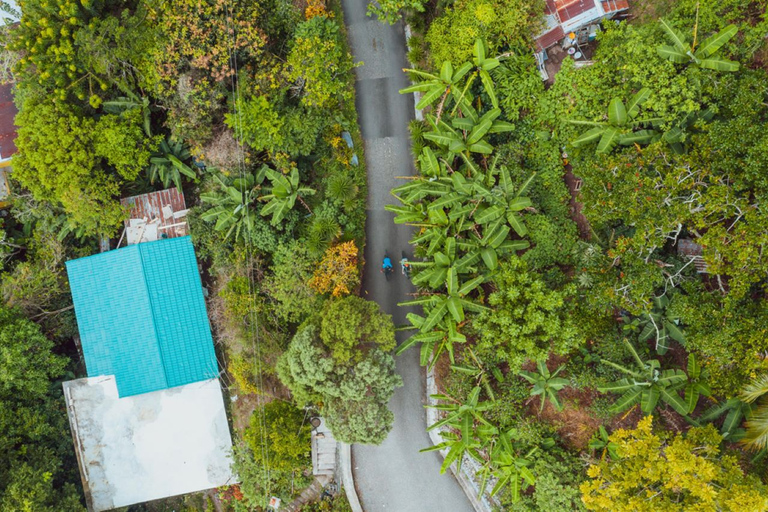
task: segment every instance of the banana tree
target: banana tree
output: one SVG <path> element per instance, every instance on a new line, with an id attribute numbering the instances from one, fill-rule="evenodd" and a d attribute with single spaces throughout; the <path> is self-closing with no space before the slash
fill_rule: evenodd
<path id="1" fill-rule="evenodd" d="M 650 126 L 654 123 L 663 122 L 662 118 L 638 118 L 641 106 L 647 101 L 651 94 L 650 88 L 642 88 L 634 95 L 626 105 L 620 98 L 613 98 L 609 104 L 607 121 L 597 122 L 577 120 L 568 120 L 572 124 L 593 127 L 574 140 L 570 144 L 578 149 L 598 141 L 597 153 L 605 154 L 610 152 L 617 145 L 646 144 L 652 142 L 657 133 L 654 129 L 636 129 L 646 126 Z"/>
<path id="2" fill-rule="evenodd" d="M 538 372 L 520 371 L 519 375 L 532 384 L 531 396 L 535 396 L 540 395 L 540 408 L 539 413 L 542 413 L 547 398 L 558 411 L 562 411 L 563 407 L 558 395 L 559 391 L 570 383 L 567 379 L 557 377 L 564 367 L 559 367 L 552 373 L 549 371 L 545 361 L 538 361 L 537 366 Z"/>
<path id="3" fill-rule="evenodd" d="M 461 90 L 461 81 L 472 69 L 472 63 L 467 61 L 454 70 L 453 64 L 449 61 L 445 61 L 442 65 L 438 75 L 415 69 L 404 69 L 403 71 L 413 74 L 422 79 L 423 81 L 408 87 L 399 90 L 399 94 L 407 94 L 415 92 L 420 92 L 424 94 L 416 105 L 417 109 L 421 110 L 435 102 L 439 97 L 443 103 L 448 95 L 453 93 L 457 101 L 459 97 L 454 91 Z"/>
<path id="4" fill-rule="evenodd" d="M 140 109 L 143 117 L 143 127 L 145 134 L 148 138 L 152 137 L 150 101 L 148 97 L 140 97 L 128 88 L 120 86 L 120 89 L 127 95 L 110 101 L 106 101 L 102 103 L 102 107 L 106 113 L 118 114 L 135 109 Z"/>
<path id="5" fill-rule="evenodd" d="M 723 415 L 726 415 L 720 430 L 721 434 L 724 439 L 733 442 L 740 440 L 744 437 L 746 430 L 740 427 L 745 418 L 750 418 L 754 410 L 752 405 L 737 398 L 731 398 L 713 406 L 706 411 L 698 418 L 698 422 L 713 422 Z"/>
<path id="6" fill-rule="evenodd" d="M 436 177 L 447 177 L 448 175 L 444 162 L 439 161 L 432 148 L 425 146 L 418 158 L 419 165 L 419 169 L 422 175 L 429 178 Z"/>
<path id="7" fill-rule="evenodd" d="M 426 117 L 434 130 L 424 134 L 424 138 L 447 150 L 449 154 L 454 155 L 462 154 L 467 157 L 469 153 L 490 154 L 493 150 L 493 146 L 484 139 L 489 134 L 508 132 L 514 129 L 513 124 L 496 120 L 501 114 L 500 108 L 493 108 L 476 120 L 468 117 L 454 118 L 450 120 L 450 125 L 442 120 L 438 120 L 431 116 Z"/>
<path id="8" fill-rule="evenodd" d="M 478 261 L 482 261 L 486 268 L 490 271 L 494 271 L 498 266 L 499 257 L 512 252 L 525 249 L 530 246 L 529 242 L 525 240 L 512 240 L 508 239 L 511 228 L 507 225 L 502 223 L 503 219 L 499 219 L 485 228 L 482 237 L 471 231 L 469 240 L 458 242 L 459 247 L 466 253 L 460 261 L 465 265 L 472 265 Z"/>
<path id="9" fill-rule="evenodd" d="M 314 195 L 316 191 L 309 187 L 301 186 L 299 182 L 299 174 L 297 169 L 293 168 L 287 177 L 283 174 L 275 170 L 267 168 L 265 171 L 267 178 L 271 181 L 272 186 L 266 189 L 270 192 L 258 198 L 261 201 L 267 201 L 267 204 L 263 206 L 260 212 L 262 216 L 272 216 L 271 223 L 274 226 L 278 225 L 284 218 L 287 213 L 294 207 L 296 201 L 299 201 L 311 212 L 308 205 L 303 201 L 302 196 Z"/>
<path id="10" fill-rule="evenodd" d="M 494 108 L 498 108 L 498 101 L 496 96 L 492 79 L 489 72 L 500 64 L 499 59 L 486 57 L 486 46 L 479 37 L 475 42 L 473 50 L 474 55 L 472 62 L 465 62 L 455 69 L 451 61 L 446 61 L 442 64 L 439 75 L 437 75 L 414 69 L 404 69 L 404 71 L 413 74 L 424 80 L 419 83 L 400 90 L 401 95 L 416 92 L 424 93 L 415 108 L 422 109 L 440 99 L 439 112 L 441 111 L 449 95 L 453 98 L 455 105 L 454 110 L 460 106 L 464 108 L 471 106 L 472 100 L 470 90 L 475 78 L 479 76 L 484 90 L 490 99 Z M 462 87 L 462 80 L 466 79 Z"/>
<path id="11" fill-rule="evenodd" d="M 601 460 L 605 459 L 606 455 L 609 455 L 612 459 L 616 460 L 619 458 L 618 451 L 618 446 L 615 442 L 610 441 L 608 433 L 603 425 L 600 425 L 598 431 L 594 433 L 587 446 L 592 450 L 602 450 Z"/>
<path id="12" fill-rule="evenodd" d="M 698 362 L 694 353 L 690 353 L 688 357 L 687 372 L 688 377 L 684 391 L 684 395 L 688 410 L 688 414 L 693 412 L 701 395 L 708 397 L 711 396 L 711 389 L 708 382 L 709 372 L 707 368 L 702 368 Z"/>
<path id="13" fill-rule="evenodd" d="M 659 360 L 642 361 L 635 348 L 624 338 L 623 342 L 635 361 L 637 369 L 635 370 L 601 358 L 602 363 L 612 367 L 630 376 L 604 386 L 598 386 L 598 390 L 603 393 L 623 393 L 610 409 L 615 413 L 621 412 L 639 403 L 644 414 L 651 414 L 657 406 L 659 399 L 670 406 L 681 415 L 686 416 L 688 412 L 688 404 L 678 395 L 678 390 L 685 385 L 687 378 L 686 374 L 678 369 L 671 369 L 661 370 Z"/>
<path id="14" fill-rule="evenodd" d="M 510 486 L 512 503 L 519 502 L 521 490 L 535 484 L 535 476 L 529 468 L 532 464 L 531 457 L 539 448 L 534 446 L 521 456 L 520 450 L 511 439 L 514 434 L 514 429 L 511 430 L 498 436 L 491 451 L 489 459 L 483 467 L 477 473 L 481 478 L 480 495 L 483 495 L 491 476 L 496 478 L 496 482 L 490 493 L 493 497 L 506 487 Z"/>
<path id="15" fill-rule="evenodd" d="M 654 339 L 656 352 L 661 355 L 666 353 L 670 345 L 670 339 L 684 345 L 686 341 L 683 331 L 679 327 L 680 319 L 669 311 L 670 299 L 666 294 L 659 297 L 654 297 L 652 301 L 652 309 L 633 319 L 626 316 L 622 317 L 624 332 L 639 332 L 638 340 L 642 342 Z"/>
<path id="16" fill-rule="evenodd" d="M 485 444 L 473 435 L 467 437 L 451 431 L 442 431 L 440 434 L 444 441 L 435 445 L 420 450 L 420 453 L 436 451 L 447 449 L 448 451 L 444 459 L 439 472 L 443 475 L 451 466 L 455 462 L 457 472 L 461 471 L 461 467 L 465 455 L 469 456 L 482 464 L 483 459 L 479 452 Z"/>
<path id="17" fill-rule="evenodd" d="M 420 328 L 420 332 L 426 332 L 431 330 L 435 327 L 446 317 L 451 316 L 456 323 L 462 323 L 465 319 L 465 311 L 480 312 L 490 309 L 464 297 L 479 286 L 485 279 L 482 275 L 471 280 L 459 285 L 458 280 L 448 280 L 447 285 L 447 294 L 433 294 L 412 300 L 399 303 L 398 306 L 424 306 L 426 315 L 426 320 Z"/>
<path id="18" fill-rule="evenodd" d="M 196 179 L 196 172 L 188 165 L 184 162 L 192 159 L 189 150 L 182 141 L 172 139 L 169 137 L 161 140 L 157 150 L 151 154 L 150 161 L 150 165 L 148 169 L 148 177 L 153 185 L 157 180 L 161 181 L 166 189 L 172 183 L 181 191 L 181 174 L 192 179 Z"/>
<path id="19" fill-rule="evenodd" d="M 707 122 L 712 120 L 715 114 L 711 107 L 694 113 L 690 113 L 680 122 L 661 134 L 660 139 L 669 145 L 670 148 L 677 154 L 685 154 L 685 149 L 684 143 L 686 139 L 686 133 L 699 122 Z"/>
<path id="20" fill-rule="evenodd" d="M 422 327 L 426 320 L 423 316 L 413 313 L 408 313 L 406 317 L 411 326 L 404 330 L 415 329 L 420 331 L 399 345 L 396 351 L 396 355 L 400 355 L 406 350 L 417 344 L 421 344 L 420 357 L 420 364 L 431 369 L 438 360 L 441 354 L 447 351 L 451 363 L 455 363 L 454 350 L 454 345 L 466 343 L 467 339 L 465 335 L 460 332 L 460 325 L 450 316 L 445 317 L 431 330 L 422 332 Z"/>
<path id="21" fill-rule="evenodd" d="M 464 354 L 469 355 L 469 359 L 465 357 L 465 364 L 461 365 L 455 364 L 450 365 L 451 370 L 469 376 L 475 380 L 476 385 L 482 385 L 492 402 L 496 399 L 491 384 L 491 375 L 499 382 L 503 382 L 504 377 L 498 367 L 494 366 L 485 366 L 477 357 L 471 347 L 466 347 Z"/>
<path id="22" fill-rule="evenodd" d="M 259 189 L 257 185 L 257 179 L 250 174 L 242 178 L 233 179 L 228 183 L 218 174 L 214 178 L 219 185 L 219 190 L 212 192 L 207 192 L 200 195 L 201 201 L 213 206 L 200 215 L 203 220 L 209 222 L 215 222 L 214 229 L 218 231 L 226 231 L 225 239 L 233 235 L 236 241 L 245 240 L 253 233 L 255 226 L 256 213 L 253 207 L 257 200 Z"/>
<path id="23" fill-rule="evenodd" d="M 487 202 L 488 206 L 479 206 L 474 213 L 473 220 L 480 225 L 490 224 L 500 219 L 506 220 L 508 225 L 521 237 L 525 236 L 528 231 L 519 213 L 532 205 L 530 198 L 522 196 L 534 178 L 537 173 L 533 173 L 519 189 L 515 188 L 509 170 L 504 166 L 500 166 L 495 172 L 497 176 L 497 181 L 493 188 L 487 188 L 475 181 L 475 187 L 480 190 L 483 197 Z"/>
<path id="24" fill-rule="evenodd" d="M 657 46 L 657 53 L 662 57 L 676 64 L 686 64 L 701 68 L 724 72 L 736 72 L 739 68 L 739 63 L 721 57 L 715 54 L 738 33 L 738 28 L 732 24 L 717 32 L 706 39 L 698 46 L 695 27 L 692 42 L 681 32 L 674 28 L 668 21 L 661 19 L 660 23 L 668 39 L 672 42 L 672 46 L 666 45 Z"/>
<path id="25" fill-rule="evenodd" d="M 439 289 L 444 285 L 447 287 L 451 286 L 450 281 L 459 281 L 459 275 L 469 273 L 475 270 L 467 262 L 460 259 L 457 253 L 458 244 L 455 238 L 448 238 L 445 240 L 444 251 L 434 253 L 432 261 L 422 262 L 416 261 L 410 262 L 412 267 L 417 271 L 412 279 L 413 284 L 418 286 L 427 284 L 431 289 Z"/>
<path id="26" fill-rule="evenodd" d="M 444 418 L 427 427 L 427 432 L 447 426 L 450 426 L 457 429 L 461 432 L 462 438 L 467 439 L 472 438 L 475 423 L 477 423 L 493 429 L 493 425 L 483 417 L 483 413 L 492 408 L 494 404 L 488 401 L 481 402 L 480 399 L 481 388 L 477 385 L 468 395 L 464 402 L 448 395 L 442 394 L 434 394 L 429 396 L 434 399 L 443 402 L 435 405 L 427 405 L 424 407 L 433 408 L 441 411 L 445 414 Z"/>

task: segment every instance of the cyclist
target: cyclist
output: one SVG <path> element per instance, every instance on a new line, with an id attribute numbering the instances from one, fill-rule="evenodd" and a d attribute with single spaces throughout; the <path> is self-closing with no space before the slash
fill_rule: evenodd
<path id="1" fill-rule="evenodd" d="M 382 267 L 381 271 L 385 273 L 392 271 L 393 267 L 391 260 L 389 256 L 385 256 L 382 263 Z"/>
<path id="2" fill-rule="evenodd" d="M 402 259 L 400 261 L 401 268 L 402 270 L 402 274 L 406 276 L 407 277 L 409 277 L 410 271 L 410 264 L 408 258 L 403 255 Z"/>

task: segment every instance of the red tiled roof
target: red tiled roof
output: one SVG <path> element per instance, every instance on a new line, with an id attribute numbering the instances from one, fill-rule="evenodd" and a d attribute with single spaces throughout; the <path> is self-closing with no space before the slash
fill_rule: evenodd
<path id="1" fill-rule="evenodd" d="M 547 0 L 547 14 L 557 14 L 561 23 L 569 20 L 583 13 L 595 8 L 595 0 Z"/>
<path id="2" fill-rule="evenodd" d="M 17 150 L 14 141 L 16 137 L 16 127 L 14 124 L 14 118 L 18 112 L 13 102 L 13 84 L 0 85 L 0 157 L 7 158 L 15 154 Z"/>
<path id="3" fill-rule="evenodd" d="M 536 40 L 536 44 L 539 52 L 550 47 L 557 43 L 560 40 L 565 37 L 562 27 L 558 26 L 553 29 L 540 36 Z"/>

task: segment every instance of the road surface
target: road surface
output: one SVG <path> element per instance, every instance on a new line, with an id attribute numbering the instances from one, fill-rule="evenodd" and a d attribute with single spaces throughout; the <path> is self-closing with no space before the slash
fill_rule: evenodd
<path id="1" fill-rule="evenodd" d="M 377 302 L 385 312 L 393 315 L 396 324 L 406 324 L 404 308 L 395 306 L 413 291 L 407 279 L 400 274 L 398 262 L 404 249 L 410 255 L 408 242 L 412 233 L 406 226 L 394 226 L 393 215 L 384 210 L 385 204 L 397 202 L 389 192 L 393 187 L 403 182 L 395 177 L 415 174 L 410 148 L 408 123 L 414 116 L 412 95 L 399 95 L 398 90 L 408 85 L 407 78 L 401 69 L 407 66 L 405 40 L 402 23 L 391 27 L 365 15 L 367 0 L 341 0 L 354 60 L 365 63 L 356 69 L 357 110 L 364 143 L 368 176 L 367 237 L 363 282 L 364 296 Z M 394 428 L 381 446 L 353 445 L 353 472 L 362 505 L 366 512 L 394 511 L 399 512 L 472 512 L 473 508 L 451 473 L 441 475 L 439 471 L 442 461 L 438 452 L 419 453 L 420 449 L 430 446 L 430 440 L 425 430 L 426 415 L 424 410 L 425 374 L 419 364 L 418 349 L 414 348 L 397 358 L 397 369 L 404 381 L 404 386 L 396 391 L 390 403 L 395 416 Z M 397 270 L 387 282 L 379 269 L 387 250 Z M 406 337 L 398 332 L 398 343 Z"/>

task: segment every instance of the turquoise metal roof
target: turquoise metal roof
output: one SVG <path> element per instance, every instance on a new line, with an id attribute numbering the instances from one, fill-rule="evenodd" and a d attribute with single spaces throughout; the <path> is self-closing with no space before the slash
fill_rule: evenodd
<path id="1" fill-rule="evenodd" d="M 216 377 L 218 370 L 194 249 L 188 236 L 138 244 L 67 262 L 67 268 L 88 376 L 115 375 L 119 394 L 123 397 L 169 388 Z"/>

